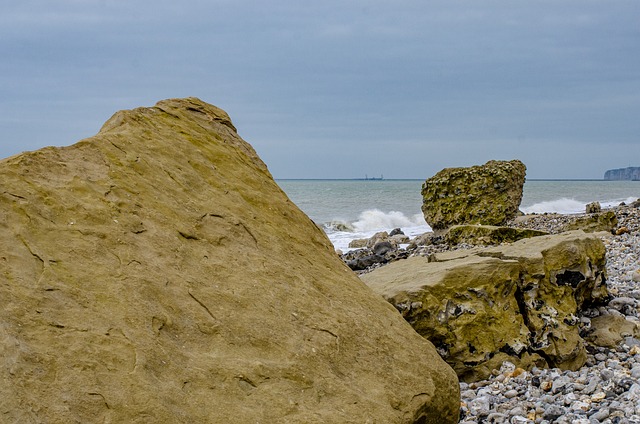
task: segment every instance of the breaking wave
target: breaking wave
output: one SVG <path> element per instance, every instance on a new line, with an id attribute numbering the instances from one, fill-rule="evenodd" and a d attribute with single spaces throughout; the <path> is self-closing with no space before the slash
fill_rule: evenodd
<path id="1" fill-rule="evenodd" d="M 407 216 L 401 212 L 397 211 L 384 212 L 377 209 L 372 209 L 361 212 L 357 219 L 351 222 L 344 220 L 337 219 L 323 224 L 322 226 L 336 248 L 345 251 L 349 250 L 348 245 L 352 239 L 368 238 L 381 231 L 389 231 L 396 228 L 401 228 L 405 235 L 412 237 L 432 230 L 426 223 L 422 214 L 416 214 L 411 216 Z"/>
<path id="2" fill-rule="evenodd" d="M 539 202 L 527 207 L 521 207 L 522 212 L 528 214 L 535 213 L 539 214 L 548 213 L 569 214 L 584 213 L 586 205 L 591 202 L 585 202 L 567 198 L 559 198 L 561 199 Z M 617 199 L 604 201 L 600 201 L 601 207 L 606 208 L 617 206 L 623 202 L 628 204 L 636 200 L 633 196 L 625 199 Z"/>

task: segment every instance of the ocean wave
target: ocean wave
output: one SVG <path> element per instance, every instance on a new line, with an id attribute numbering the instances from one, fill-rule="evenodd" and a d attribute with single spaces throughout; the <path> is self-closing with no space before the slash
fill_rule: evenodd
<path id="1" fill-rule="evenodd" d="M 355 230 L 352 224 L 346 221 L 337 219 L 327 223 L 324 223 L 322 226 L 326 232 L 354 232 Z"/>
<path id="2" fill-rule="evenodd" d="M 384 212 L 377 209 L 372 209 L 361 212 L 357 220 L 350 222 L 344 220 L 338 219 L 333 220 L 322 225 L 325 231 L 336 248 L 345 251 L 349 250 L 348 245 L 351 240 L 355 239 L 368 238 L 381 231 L 389 231 L 396 228 L 401 228 L 406 235 L 412 237 L 432 230 L 426 223 L 422 214 L 416 214 L 412 216 L 407 216 L 401 212 L 397 211 Z"/>
<path id="3" fill-rule="evenodd" d="M 539 214 L 546 213 L 571 214 L 580 213 L 584 213 L 587 204 L 592 202 L 585 202 L 567 198 L 562 198 L 553 200 L 540 202 L 527 207 L 520 207 L 521 211 L 527 214 L 535 213 Z M 601 201 L 599 202 L 603 208 L 608 208 L 620 205 L 622 203 L 632 203 L 636 198 L 630 197 L 625 199 L 617 199 Z"/>
<path id="4" fill-rule="evenodd" d="M 537 213 L 537 214 L 546 213 L 556 213 L 565 214 L 580 213 L 585 211 L 586 203 L 574 199 L 564 198 L 540 202 L 527 207 L 521 207 L 522 212 L 526 214 Z"/>
<path id="5" fill-rule="evenodd" d="M 621 203 L 630 204 L 634 202 L 639 199 L 636 197 L 627 197 L 629 198 L 609 201 L 600 202 L 602 207 L 608 208 L 610 207 L 619 206 Z"/>
<path id="6" fill-rule="evenodd" d="M 390 229 L 415 226 L 424 225 L 425 222 L 422 214 L 415 214 L 414 216 L 410 217 L 405 216 L 402 212 L 396 211 L 384 212 L 377 209 L 363 211 L 357 220 L 353 224 L 354 229 L 359 232 L 371 231 L 381 229 Z"/>

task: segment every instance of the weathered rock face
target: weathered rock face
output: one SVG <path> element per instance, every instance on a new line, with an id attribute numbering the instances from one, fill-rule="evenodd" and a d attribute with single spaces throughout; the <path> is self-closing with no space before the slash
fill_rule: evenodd
<path id="1" fill-rule="evenodd" d="M 424 182 L 422 189 L 423 203 L 422 209 L 426 221 L 434 231 L 440 231 L 453 225 L 466 224 L 501 225 L 516 216 L 521 201 L 526 169 L 525 165 L 519 159 L 510 161 L 489 161 L 485 165 L 466 168 L 446 168 Z"/>
<path id="2" fill-rule="evenodd" d="M 466 243 L 474 245 L 491 245 L 517 241 L 523 239 L 547 234 L 546 232 L 530 229 L 498 226 L 476 225 L 457 225 L 449 228 L 444 235 L 446 242 L 453 245 L 461 243 Z"/>
<path id="3" fill-rule="evenodd" d="M 586 355 L 579 332 L 577 313 L 581 308 L 606 301 L 608 297 L 604 273 L 605 267 L 605 248 L 600 238 L 578 231 L 521 240 L 510 245 L 436 254 L 429 258 L 415 257 L 390 264 L 361 276 L 364 282 L 395 306 L 418 332 L 433 342 L 461 379 L 472 381 L 485 378 L 505 360 L 527 369 L 533 365 L 577 369 L 585 363 Z"/>
<path id="4" fill-rule="evenodd" d="M 47 148 L 0 161 L 0 340 L 0 404 L 3 420 L 10 422 L 170 422 L 182 423 L 277 422 L 298 423 L 361 422 L 458 422 L 459 392 L 456 375 L 440 358 L 431 344 L 413 331 L 392 306 L 370 291 L 338 258 L 326 236 L 282 193 L 253 149 L 238 136 L 226 112 L 195 99 L 161 101 L 154 107 L 116 113 L 96 136 L 65 148 Z"/>
<path id="5" fill-rule="evenodd" d="M 576 217 L 564 226 L 564 230 L 568 231 L 580 229 L 586 232 L 597 232 L 601 231 L 612 232 L 616 228 L 618 221 L 614 211 L 610 210 L 604 212 L 594 213 Z"/>
<path id="6" fill-rule="evenodd" d="M 629 167 L 617 169 L 607 170 L 604 175 L 604 180 L 632 180 L 636 181 L 640 180 L 640 167 Z"/>
<path id="7" fill-rule="evenodd" d="M 591 327 L 587 332 L 586 339 L 594 345 L 615 349 L 622 340 L 627 337 L 639 338 L 640 334 L 640 324 L 627 320 L 624 316 L 614 315 L 602 315 L 591 319 Z"/>

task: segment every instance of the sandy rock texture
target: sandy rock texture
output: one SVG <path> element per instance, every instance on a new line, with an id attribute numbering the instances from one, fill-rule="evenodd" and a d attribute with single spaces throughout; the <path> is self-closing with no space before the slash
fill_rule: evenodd
<path id="1" fill-rule="evenodd" d="M 432 177 L 426 180 L 422 187 L 423 204 L 422 209 L 426 221 L 434 231 L 438 232 L 454 225 L 469 224 L 478 224 L 500 226 L 516 216 L 521 201 L 526 171 L 525 165 L 519 159 L 510 161 L 490 161 L 483 165 L 464 168 L 445 168 Z"/>
<path id="2" fill-rule="evenodd" d="M 533 367 L 556 367 L 573 370 L 579 369 L 586 361 L 584 342 L 580 335 L 579 313 L 582 309 L 607 302 L 609 298 L 605 275 L 605 246 L 597 236 L 579 230 L 555 235 L 538 236 L 499 246 L 438 253 L 426 257 L 416 256 L 390 264 L 362 275 L 362 280 L 396 307 L 418 332 L 435 344 L 441 354 L 452 366 L 463 381 L 474 381 L 486 378 L 506 360 L 525 369 Z"/>
<path id="3" fill-rule="evenodd" d="M 455 373 L 439 356 L 431 343 L 417 334 L 395 309 L 363 284 L 338 258 L 325 234 L 287 199 L 251 146 L 240 138 L 225 111 L 193 98 L 161 101 L 153 107 L 117 112 L 95 136 L 64 148 L 47 148 L 0 160 L 0 380 L 0 415 L 5 422 L 134 422 L 213 423 L 247 422 L 318 423 L 456 423 L 459 410 L 459 387 Z"/>

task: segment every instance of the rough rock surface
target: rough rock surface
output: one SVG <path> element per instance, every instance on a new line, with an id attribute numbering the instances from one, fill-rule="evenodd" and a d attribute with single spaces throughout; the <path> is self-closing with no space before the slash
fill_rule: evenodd
<path id="1" fill-rule="evenodd" d="M 640 337 L 640 331 L 639 324 L 628 320 L 622 315 L 602 315 L 590 319 L 590 327 L 586 334 L 587 340 L 597 346 L 610 348 L 614 348 L 627 337 L 631 337 L 636 338 Z"/>
<path id="2" fill-rule="evenodd" d="M 457 225 L 449 228 L 444 235 L 444 241 L 452 245 L 466 243 L 473 245 L 492 245 L 517 241 L 521 239 L 539 236 L 548 234 L 544 232 L 532 229 L 526 229 L 501 226 L 475 225 Z"/>
<path id="3" fill-rule="evenodd" d="M 586 232 L 597 232 L 601 231 L 612 232 L 618 224 L 618 221 L 614 211 L 609 210 L 604 212 L 585 214 L 587 215 L 578 216 L 564 226 L 563 230 L 568 231 L 580 229 Z"/>
<path id="4" fill-rule="evenodd" d="M 0 359 L 0 411 L 4 422 L 171 422 L 175 423 L 284 422 L 423 423 L 456 422 L 459 410 L 459 389 L 454 371 L 441 360 L 433 346 L 413 331 L 393 307 L 366 287 L 338 258 L 326 236 L 280 191 L 261 159 L 238 135 L 225 111 L 192 98 L 162 101 L 154 107 L 117 112 L 95 136 L 66 148 L 48 148 L 0 160 Z"/>
<path id="5" fill-rule="evenodd" d="M 445 168 L 432 177 L 426 180 L 422 187 L 423 204 L 422 209 L 426 221 L 434 231 L 440 231 L 453 225 L 466 224 L 501 225 L 516 216 L 521 200 L 526 171 L 525 165 L 519 160 L 510 161 L 490 161 L 483 165 L 466 168 Z"/>
<path id="6" fill-rule="evenodd" d="M 523 368 L 550 366 L 574 370 L 582 366 L 586 358 L 577 315 L 582 308 L 607 301 L 609 296 L 605 279 L 605 247 L 598 237 L 578 230 L 555 235 L 542 236 L 521 240 L 509 245 L 439 253 L 426 257 L 413 257 L 387 265 L 361 276 L 362 280 L 396 307 L 416 330 L 434 343 L 462 380 L 471 381 L 485 378 L 507 360 Z"/>
<path id="7" fill-rule="evenodd" d="M 640 180 L 640 167 L 626 167 L 628 168 L 623 168 L 607 170 L 604 175 L 604 180 L 631 180 L 636 181 Z"/>

